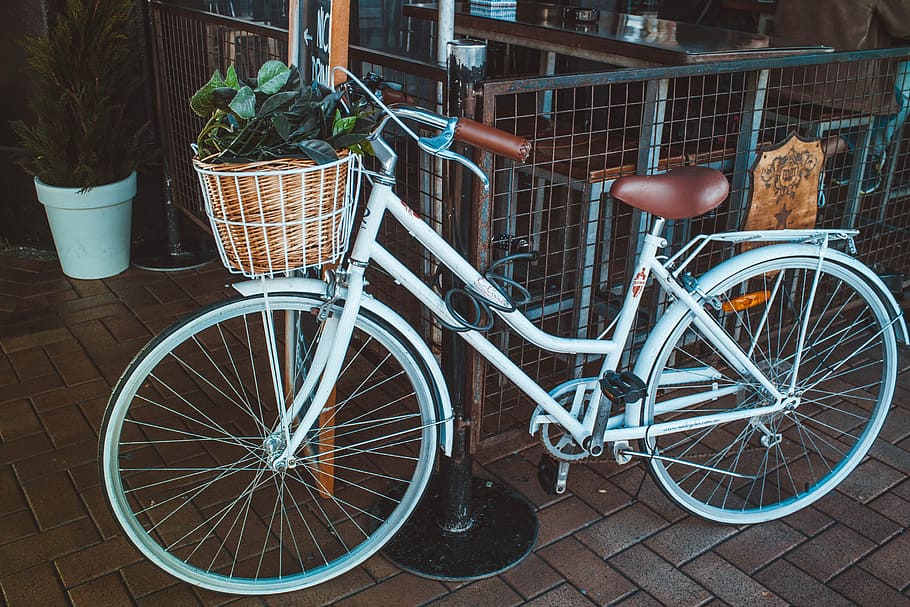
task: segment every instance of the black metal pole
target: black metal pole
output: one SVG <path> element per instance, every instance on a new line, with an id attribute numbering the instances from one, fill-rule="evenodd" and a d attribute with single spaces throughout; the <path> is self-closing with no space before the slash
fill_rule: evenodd
<path id="1" fill-rule="evenodd" d="M 465 342 L 452 331 L 444 331 L 442 339 L 442 369 L 449 382 L 449 389 L 455 421 L 455 431 L 452 456 L 440 461 L 440 482 L 447 488 L 448 498 L 444 503 L 439 523 L 443 530 L 451 532 L 464 532 L 472 526 L 471 501 L 472 460 L 467 440 L 466 423 L 469 414 L 465 406 L 467 352 Z M 447 113 L 451 116 L 465 117 L 465 102 L 485 75 L 486 44 L 468 39 L 448 43 L 447 84 Z M 465 244 L 470 242 L 470 228 L 473 209 L 469 176 L 459 164 L 447 163 L 448 173 L 446 199 L 451 201 L 446 212 L 447 216 L 443 228 L 443 235 L 460 250 L 461 255 L 468 255 Z M 451 272 L 445 271 L 443 283 L 446 290 L 456 287 Z M 467 153 L 466 149 L 458 149 L 459 153 Z"/>
<path id="2" fill-rule="evenodd" d="M 132 265 L 141 269 L 155 271 L 177 271 L 190 269 L 206 265 L 215 259 L 215 254 L 213 250 L 198 245 L 191 249 L 184 248 L 180 226 L 180 220 L 177 208 L 172 196 L 171 178 L 168 174 L 166 178 L 165 223 L 166 239 L 162 241 L 155 241 L 135 248 L 132 253 Z"/>
<path id="3" fill-rule="evenodd" d="M 416 512 L 384 551 L 389 558 L 403 568 L 417 574 L 437 579 L 455 580 L 476 579 L 494 575 L 520 562 L 532 550 L 537 534 L 537 521 L 534 507 L 522 496 L 491 481 L 474 478 L 469 436 L 470 411 L 466 409 L 467 373 L 467 353 L 464 341 L 453 331 L 444 331 L 442 341 L 442 366 L 449 388 L 455 425 L 451 457 L 441 460 L 438 474 Z M 461 117 L 471 112 L 475 87 L 485 76 L 486 45 L 478 41 L 459 40 L 448 43 L 448 114 Z M 451 203 L 444 212 L 443 233 L 450 242 L 463 250 L 470 241 L 474 203 L 469 174 L 456 164 L 449 163 L 446 185 L 445 199 Z M 443 275 L 443 289 L 458 287 L 450 273 Z M 455 150 L 468 155 L 468 150 Z"/>
<path id="4" fill-rule="evenodd" d="M 131 261 L 133 266 L 141 269 L 155 271 L 177 271 L 190 269 L 206 265 L 215 259 L 215 252 L 213 248 L 203 246 L 201 242 L 190 248 L 184 247 L 178 209 L 174 201 L 172 183 L 167 159 L 163 165 L 165 181 L 165 198 L 164 205 L 165 239 L 142 244 L 131 251 Z M 168 139 L 165 107 L 161 95 L 163 84 L 160 68 L 160 57 L 153 51 L 152 56 L 151 74 L 154 92 L 154 112 L 159 141 L 163 143 Z M 144 18 L 147 40 L 154 40 L 154 29 L 151 18 L 146 14 Z"/>

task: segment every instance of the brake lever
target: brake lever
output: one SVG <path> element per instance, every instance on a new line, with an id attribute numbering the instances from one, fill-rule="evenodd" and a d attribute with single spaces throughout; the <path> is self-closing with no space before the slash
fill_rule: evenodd
<path id="1" fill-rule="evenodd" d="M 484 192 L 489 191 L 489 179 L 480 167 L 462 155 L 450 150 L 449 147 L 454 140 L 455 128 L 458 119 L 450 119 L 445 127 L 434 137 L 420 137 L 417 141 L 419 148 L 433 155 L 441 158 L 447 160 L 455 161 L 469 169 L 480 179 Z"/>
<path id="2" fill-rule="evenodd" d="M 482 169 L 464 156 L 447 149 L 435 152 L 435 155 L 446 160 L 456 161 L 470 170 L 480 181 L 484 191 L 485 192 L 489 191 L 489 179 Z"/>

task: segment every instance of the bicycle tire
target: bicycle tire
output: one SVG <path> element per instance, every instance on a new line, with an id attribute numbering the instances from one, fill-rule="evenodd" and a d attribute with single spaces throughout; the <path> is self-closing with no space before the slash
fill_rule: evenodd
<path id="1" fill-rule="evenodd" d="M 724 329 L 786 395 L 795 366 L 798 370 L 795 394 L 800 398 L 796 407 L 773 414 L 641 440 L 643 452 L 688 463 L 650 458 L 650 469 L 660 488 L 684 510 L 705 519 L 732 524 L 758 523 L 783 517 L 811 504 L 837 486 L 862 460 L 880 431 L 892 399 L 898 367 L 895 331 L 886 304 L 863 276 L 845 264 L 827 258 L 820 267 L 817 255 L 764 259 L 752 255 L 747 263 L 731 260 L 701 281 L 700 288 L 723 307 L 713 314 Z M 643 426 L 653 422 L 682 421 L 696 415 L 772 404 L 752 379 L 746 379 L 731 368 L 693 325 L 693 314 L 680 303 L 671 308 L 649 337 L 659 349 L 646 379 L 648 387 L 642 414 Z M 692 396 L 726 386 L 736 392 L 676 411 L 668 399 Z M 798 321 L 808 316 L 802 359 L 797 365 Z M 696 372 L 696 376 L 673 384 L 673 371 Z M 816 270 L 820 270 L 814 299 L 809 297 Z M 710 466 L 714 471 L 692 465 Z"/>
<path id="2" fill-rule="evenodd" d="M 380 549 L 406 521 L 426 488 L 437 449 L 436 391 L 420 358 L 389 322 L 364 309 L 360 313 L 332 399 L 298 453 L 296 466 L 278 473 L 267 462 L 281 436 L 276 432 L 278 415 L 263 331 L 266 317 L 276 328 L 283 400 L 306 372 L 307 358 L 321 335 L 314 313 L 324 302 L 316 295 L 270 294 L 267 301 L 261 295 L 222 302 L 172 325 L 138 354 L 116 386 L 104 416 L 99 457 L 104 488 L 116 519 L 130 541 L 153 563 L 186 582 L 216 591 L 240 594 L 265 594 L 295 590 L 318 584 L 350 570 Z M 328 312 L 341 313 L 338 301 Z"/>

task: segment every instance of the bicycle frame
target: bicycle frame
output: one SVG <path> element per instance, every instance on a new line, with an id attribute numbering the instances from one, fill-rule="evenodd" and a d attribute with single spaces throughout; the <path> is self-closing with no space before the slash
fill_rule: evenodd
<path id="1" fill-rule="evenodd" d="M 816 502 L 859 466 L 876 441 L 891 406 L 900 369 L 897 338 L 908 338 L 902 311 L 874 271 L 829 242 L 852 245 L 852 230 L 745 231 L 697 237 L 667 258 L 663 215 L 682 220 L 717 207 L 730 191 L 725 175 L 699 166 L 671 169 L 666 176 L 620 177 L 612 186 L 611 196 L 652 215 L 648 234 L 633 233 L 638 250 L 619 312 L 604 332 L 574 321 L 570 338 L 547 333 L 543 319 L 532 321 L 547 302 L 531 297 L 523 280 L 513 280 L 508 264 L 533 255 L 506 255 L 479 270 L 395 193 L 395 153 L 381 137 L 386 121 L 406 118 L 439 133 L 427 139 L 407 130 L 424 153 L 484 172 L 451 146 L 457 141 L 520 162 L 530 157 L 530 142 L 478 122 L 396 105 L 386 110 L 370 136 L 380 169 L 367 174 L 373 188 L 353 231 L 354 198 L 334 198 L 346 214 L 333 236 L 346 236 L 323 280 L 301 274 L 311 261 L 287 263 L 284 277 L 260 271 L 258 262 L 228 268 L 258 278 L 233 285 L 244 297 L 221 300 L 172 324 L 137 353 L 114 387 L 99 428 L 102 491 L 124 536 L 155 565 L 184 581 L 212 590 L 249 595 L 297 590 L 333 579 L 363 564 L 407 525 L 425 497 L 440 449 L 451 456 L 457 428 L 446 379 L 430 345 L 400 313 L 368 293 L 365 271 L 374 263 L 533 400 L 530 434 L 539 432 L 542 456 L 538 474 L 545 491 L 563 493 L 570 465 L 611 448 L 617 464 L 643 457 L 661 489 L 687 514 L 738 526 L 778 519 Z M 562 354 L 566 364 L 557 363 L 560 384 L 543 386 L 500 350 L 493 323 L 545 350 Z M 425 260 L 412 272 L 378 235 L 388 214 L 424 248 Z M 630 370 L 626 358 L 642 301 L 662 307 Z M 738 241 L 778 242 L 733 255 L 694 278 L 695 269 L 721 251 L 704 247 L 714 240 L 725 253 Z M 272 243 L 314 250 L 312 232 L 286 239 L 266 232 L 268 268 L 273 268 Z M 327 229 L 328 208 L 315 206 L 302 214 Z M 438 289 L 435 269 L 451 271 L 454 284 Z"/>
<path id="2" fill-rule="evenodd" d="M 361 224 L 356 232 L 347 267 L 343 309 L 338 318 L 327 318 L 324 330 L 332 337 L 321 341 L 307 379 L 291 405 L 286 419 L 300 419 L 283 457 L 290 460 L 316 420 L 332 389 L 333 381 L 340 369 L 342 349 L 331 345 L 348 341 L 363 297 L 365 268 L 371 263 L 377 264 L 399 284 L 418 298 L 438 318 L 451 325 L 460 324 L 449 312 L 443 299 L 376 240 L 379 228 L 387 213 L 396 219 L 414 239 L 451 271 L 472 291 L 492 304 L 491 309 L 520 336 L 535 345 L 552 352 L 604 355 L 600 373 L 616 369 L 632 328 L 647 278 L 651 275 L 662 289 L 689 309 L 699 330 L 744 377 L 751 377 L 764 389 L 770 404 L 759 408 L 710 414 L 678 422 L 658 423 L 646 427 L 640 425 L 640 402 L 627 405 L 624 416 L 613 416 L 607 426 L 606 441 L 624 441 L 665 434 L 773 413 L 781 410 L 791 402 L 792 397 L 780 391 L 723 330 L 705 308 L 705 303 L 683 286 L 657 256 L 657 251 L 668 243 L 660 236 L 664 221 L 657 217 L 636 261 L 633 283 L 628 287 L 611 339 L 562 338 L 545 332 L 535 326 L 488 280 L 393 192 L 391 185 L 377 182 L 373 187 Z M 559 424 L 580 444 L 593 433 L 594 415 L 578 420 L 568 412 L 547 392 L 477 330 L 465 330 L 458 333 L 464 340 L 546 412 L 546 420 Z M 830 238 L 849 238 L 853 234 L 842 230 L 789 230 L 769 232 L 733 233 L 722 234 L 727 240 L 817 241 L 820 265 Z M 684 398 L 660 411 L 668 412 L 696 404 Z M 705 399 L 729 394 L 730 387 L 705 393 Z"/>
<path id="3" fill-rule="evenodd" d="M 641 402 L 627 403 L 624 415 L 608 418 L 603 441 L 628 441 L 775 413 L 795 403 L 792 378 L 788 392 L 783 394 L 705 309 L 706 302 L 696 287 L 690 291 L 678 278 L 680 272 L 710 240 L 792 242 L 812 242 L 817 244 L 819 272 L 831 239 L 851 239 L 858 232 L 845 230 L 788 230 L 737 232 L 697 237 L 664 263 L 656 253 L 668 244 L 661 236 L 664 220 L 655 216 L 650 233 L 645 236 L 611 338 L 562 338 L 535 327 L 496 285 L 492 283 L 393 192 L 396 155 L 380 136 L 384 123 L 370 137 L 382 168 L 375 181 L 343 273 L 345 292 L 329 292 L 330 303 L 341 297 L 345 301 L 339 317 L 329 317 L 327 305 L 320 310 L 324 331 L 305 380 L 282 419 L 286 448 L 276 459 L 276 466 L 289 465 L 328 400 L 341 367 L 345 347 L 334 347 L 349 342 L 364 293 L 364 272 L 370 263 L 375 263 L 424 304 L 434 315 L 449 326 L 465 326 L 458 335 L 545 411 L 545 421 L 559 424 L 579 445 L 587 445 L 595 427 L 596 402 L 580 421 L 478 331 L 464 325 L 450 313 L 445 301 L 376 240 L 379 228 L 387 213 L 392 215 L 414 239 L 464 283 L 466 289 L 487 303 L 490 310 L 522 338 L 545 350 L 558 353 L 603 355 L 600 376 L 616 369 L 633 326 L 644 288 L 652 275 L 662 290 L 687 308 L 696 327 L 738 373 L 758 383 L 770 404 L 762 407 L 702 415 L 682 421 L 641 425 Z M 425 151 L 449 160 L 457 160 L 475 172 L 481 170 L 466 159 L 448 151 L 445 138 L 421 139 L 387 108 L 387 117 L 400 125 Z M 448 133 L 454 127 L 449 119 L 407 107 L 397 110 L 402 115 Z M 659 413 L 670 412 L 730 393 L 731 387 L 705 392 L 704 399 L 680 398 L 663 405 Z M 290 420 L 298 419 L 298 426 L 289 437 Z M 567 382 L 581 385 L 598 379 Z M 703 369 L 698 376 L 703 377 L 714 370 Z M 439 371 L 435 359 L 426 363 Z M 680 265 L 678 258 L 687 252 L 688 256 Z M 238 289 L 249 294 L 256 289 Z M 899 307 L 894 318 L 901 318 Z"/>

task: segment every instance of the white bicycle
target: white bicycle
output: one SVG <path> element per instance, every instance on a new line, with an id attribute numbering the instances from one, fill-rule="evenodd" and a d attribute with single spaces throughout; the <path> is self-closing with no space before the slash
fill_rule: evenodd
<path id="1" fill-rule="evenodd" d="M 726 524 L 760 523 L 791 514 L 828 493 L 859 464 L 880 431 L 892 400 L 898 368 L 898 339 L 909 340 L 900 308 L 872 270 L 839 248 L 853 249 L 853 231 L 814 229 L 700 235 L 670 257 L 661 256 L 665 219 L 693 218 L 718 206 L 729 194 L 726 177 L 708 168 L 686 167 L 653 176 L 626 176 L 615 181 L 610 195 L 652 215 L 621 311 L 607 336 L 568 339 L 543 332 L 522 313 L 520 286 L 477 270 L 394 193 L 396 156 L 381 134 L 391 121 L 417 140 L 423 150 L 482 174 L 475 164 L 449 150 L 454 140 L 522 161 L 528 142 L 490 127 L 405 105 L 388 107 L 365 92 L 385 114 L 370 139 L 381 169 L 369 176 L 373 187 L 348 254 L 327 280 L 279 275 L 235 284 L 240 298 L 219 302 L 172 325 L 141 350 L 119 380 L 106 411 L 100 444 L 100 463 L 106 495 L 126 536 L 152 562 L 184 581 L 221 592 L 261 594 L 301 589 L 343 574 L 377 552 L 406 521 L 424 492 L 438 451 L 450 452 L 454 423 L 445 378 L 429 345 L 393 308 L 366 293 L 364 271 L 378 265 L 535 402 L 530 428 L 559 463 L 555 489 L 563 491 L 568 463 L 590 457 L 645 458 L 661 488 L 688 513 Z M 548 351 L 603 358 L 600 374 L 544 388 L 497 348 L 476 325 L 376 240 L 380 225 L 389 214 L 440 263 L 452 271 L 478 308 L 506 323 L 515 334 Z M 658 287 L 672 302 L 652 329 L 631 370 L 618 369 L 644 289 Z M 766 243 L 734 256 L 696 278 L 687 269 L 707 246 L 717 243 Z M 407 124 L 439 132 L 422 139 Z"/>

